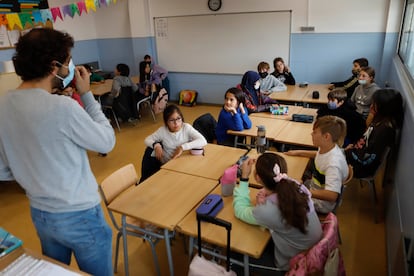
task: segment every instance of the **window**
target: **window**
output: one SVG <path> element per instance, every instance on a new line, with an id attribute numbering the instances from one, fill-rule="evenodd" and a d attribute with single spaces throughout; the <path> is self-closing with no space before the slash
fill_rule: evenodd
<path id="1" fill-rule="evenodd" d="M 414 79 L 414 0 L 408 0 L 406 3 L 405 11 L 404 15 L 404 19 L 401 31 L 400 42 L 399 46 L 398 53 L 409 72 Z"/>

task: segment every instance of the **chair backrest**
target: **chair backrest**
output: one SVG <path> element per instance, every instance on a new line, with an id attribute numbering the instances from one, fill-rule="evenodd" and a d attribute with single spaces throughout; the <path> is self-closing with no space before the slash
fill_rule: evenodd
<path id="1" fill-rule="evenodd" d="M 100 190 L 106 205 L 109 205 L 117 196 L 130 187 L 136 184 L 138 180 L 137 174 L 135 168 L 132 164 L 128 164 L 114 172 L 110 175 L 104 179 L 100 185 Z"/>
<path id="2" fill-rule="evenodd" d="M 286 275 L 311 275 L 313 273 L 323 273 L 325 264 L 328 259 L 329 255 L 334 249 L 338 248 L 338 224 L 336 216 L 332 213 L 329 213 L 326 217 L 322 224 L 323 236 L 320 241 L 308 250 L 304 252 L 302 252 L 295 256 L 290 260 L 290 269 Z M 343 261 L 341 255 L 340 257 L 338 269 L 338 275 L 344 275 L 345 273 Z"/>
<path id="3" fill-rule="evenodd" d="M 212 113 L 205 113 L 197 118 L 193 123 L 193 127 L 197 130 L 204 136 L 208 143 L 212 143 L 216 140 L 216 136 L 215 131 L 217 126 L 217 122 L 215 118 L 210 114 Z"/>

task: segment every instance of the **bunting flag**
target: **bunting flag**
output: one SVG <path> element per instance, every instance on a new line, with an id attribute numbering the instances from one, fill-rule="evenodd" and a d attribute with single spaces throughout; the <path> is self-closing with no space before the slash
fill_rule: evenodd
<path id="1" fill-rule="evenodd" d="M 96 7 L 98 4 L 98 0 L 85 0 L 85 3 L 87 10 L 88 13 L 91 9 L 96 12 Z"/>
<path id="2" fill-rule="evenodd" d="M 21 22 L 17 13 L 8 13 L 10 14 L 6 14 L 6 16 L 8 24 L 10 30 L 13 30 L 16 25 L 21 29 L 23 29 Z"/>
<path id="3" fill-rule="evenodd" d="M 58 7 L 54 7 L 50 9 L 53 19 L 53 22 L 56 22 L 58 16 L 63 22 L 62 12 L 61 14 L 61 9 Z"/>
<path id="4" fill-rule="evenodd" d="M 48 20 L 52 22 L 53 20 L 52 14 L 50 10 L 48 9 L 42 9 L 44 10 L 40 10 L 41 15 L 43 23 L 46 23 L 47 21 Z"/>
<path id="5" fill-rule="evenodd" d="M 78 9 L 79 11 L 79 15 L 81 16 L 83 11 L 85 11 L 87 14 L 87 10 L 86 7 L 85 2 L 77 2 Z"/>
<path id="6" fill-rule="evenodd" d="M 42 15 L 40 10 L 36 10 L 32 12 L 33 19 L 33 23 L 37 24 L 41 23 L 45 23 L 44 22 L 42 19 Z"/>
<path id="7" fill-rule="evenodd" d="M 20 22 L 21 20 L 21 25 L 23 26 L 23 30 L 26 26 L 26 24 L 28 24 L 33 27 L 34 26 L 33 23 L 31 16 L 31 13 L 25 12 L 24 13 L 20 13 L 18 14 L 19 16 Z"/>
<path id="8" fill-rule="evenodd" d="M 8 22 L 7 21 L 6 14 L 0 14 L 0 25 L 7 25 Z"/>
<path id="9" fill-rule="evenodd" d="M 90 12 L 90 10 L 97 11 L 97 8 L 104 7 L 108 7 L 112 3 L 116 4 L 118 0 L 83 0 L 70 4 L 64 5 L 60 7 L 52 7 L 48 9 L 37 9 L 31 6 L 26 6 L 28 7 L 24 11 L 17 13 L 0 13 L 0 25 L 4 25 L 8 27 L 9 30 L 13 30 L 16 26 L 22 30 L 26 28 L 32 27 L 36 24 L 45 24 L 48 20 L 52 22 L 57 22 L 58 18 L 63 21 L 66 16 L 70 16 L 72 18 L 77 14 L 81 16 Z"/>

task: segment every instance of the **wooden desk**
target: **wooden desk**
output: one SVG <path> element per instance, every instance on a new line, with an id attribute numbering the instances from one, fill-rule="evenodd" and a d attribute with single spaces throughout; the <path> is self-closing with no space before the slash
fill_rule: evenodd
<path id="1" fill-rule="evenodd" d="M 246 129 L 241 131 L 237 131 L 229 130 L 227 132 L 228 134 L 235 135 L 235 145 L 233 146 L 237 147 L 238 143 L 237 142 L 237 136 L 254 137 L 258 136 L 257 135 L 257 126 L 262 125 L 264 125 L 266 129 L 266 138 L 269 139 L 274 139 L 279 133 L 286 125 L 289 122 L 286 120 L 276 120 L 271 118 L 261 117 L 252 117 L 254 116 L 250 117 L 250 118 L 252 122 L 252 126 L 250 129 Z"/>
<path id="2" fill-rule="evenodd" d="M 101 96 L 106 93 L 111 91 L 112 89 L 113 79 L 106 79 L 104 83 L 95 83 L 90 85 L 90 88 L 92 92 L 95 96 Z M 132 76 L 131 79 L 134 83 L 139 83 L 139 76 Z"/>
<path id="3" fill-rule="evenodd" d="M 215 180 L 217 181 L 223 174 L 224 170 L 237 162 L 241 156 L 247 152 L 245 149 L 235 148 L 214 144 L 207 144 L 204 148 L 204 155 L 191 155 L 190 151 L 184 152 L 181 156 L 176 159 L 171 160 L 162 166 L 163 169 L 179 172 Z"/>
<path id="4" fill-rule="evenodd" d="M 249 116 L 250 118 L 257 117 L 267 118 L 285 120 L 291 120 L 291 118 L 292 114 L 301 113 L 300 111 L 304 108 L 302 106 L 288 105 L 281 105 L 284 106 L 288 106 L 288 114 L 286 115 L 274 115 L 269 112 L 265 112 L 251 113 Z"/>
<path id="5" fill-rule="evenodd" d="M 20 247 L 6 255 L 0 258 L 0 275 L 3 275 L 1 270 L 3 270 L 15 260 L 22 255 L 25 254 L 34 258 L 45 261 L 52 264 L 56 265 L 60 267 L 66 271 L 68 275 L 91 275 L 89 274 L 84 272 L 57 261 L 32 250 L 22 247 Z M 54 272 L 58 272 L 60 271 L 56 271 Z M 59 272 L 62 273 L 62 271 Z"/>
<path id="6" fill-rule="evenodd" d="M 288 121 L 283 130 L 281 131 L 275 136 L 272 138 L 276 141 L 285 144 L 289 144 L 310 147 L 314 147 L 311 135 L 311 133 L 313 130 L 313 123 L 307 123 Z"/>
<path id="7" fill-rule="evenodd" d="M 286 160 L 288 171 L 288 176 L 297 180 L 300 182 L 308 164 L 309 160 L 310 159 L 306 157 L 292 156 L 287 155 L 281 152 L 272 152 L 281 156 Z M 252 175 L 249 179 L 249 185 L 253 187 L 260 188 L 262 187 L 262 185 L 257 183 L 253 176 Z M 259 155 L 255 149 L 252 149 L 248 154 L 249 157 L 253 158 L 257 158 Z M 266 152 L 270 152 L 272 151 L 268 151 Z"/>
<path id="8" fill-rule="evenodd" d="M 164 236 L 170 271 L 170 275 L 174 275 L 173 261 L 171 250 L 170 237 L 176 226 L 198 203 L 218 185 L 218 181 L 172 171 L 162 169 L 139 185 L 123 193 L 108 206 L 109 209 L 122 215 L 123 231 L 125 231 L 125 216 L 129 216 L 151 224 L 164 229 Z M 124 243 L 124 248 L 127 248 L 127 239 L 123 239 Z M 123 236 L 126 237 L 126 232 Z"/>
<path id="9" fill-rule="evenodd" d="M 285 85 L 287 86 L 287 90 L 286 91 L 274 92 L 269 95 L 270 98 L 280 101 L 284 101 L 297 103 L 302 102 L 303 97 L 305 96 L 308 90 L 308 88 L 306 87 L 302 88 L 297 85 Z"/>
<path id="10" fill-rule="evenodd" d="M 308 90 L 306 94 L 303 98 L 303 102 L 306 103 L 323 104 L 327 104 L 328 100 L 327 96 L 330 91 L 328 88 L 329 84 L 309 84 L 308 86 Z M 313 99 L 312 96 L 313 91 L 318 91 L 319 93 L 319 98 L 317 99 Z"/>
<path id="11" fill-rule="evenodd" d="M 235 217 L 232 204 L 233 200 L 233 197 L 223 197 L 224 204 L 224 208 L 218 213 L 217 217 L 232 223 L 230 250 L 243 254 L 245 256 L 244 261 L 245 275 L 249 275 L 249 270 L 248 266 L 249 262 L 249 256 L 256 258 L 260 258 L 271 236 L 268 230 L 258 226 L 254 226 L 241 221 Z M 206 241 L 224 248 L 226 247 L 227 239 L 226 231 L 224 228 L 208 223 L 203 222 L 201 225 L 202 240 Z M 197 237 L 197 230 L 196 213 L 194 208 L 183 220 L 178 223 L 177 227 L 177 231 L 189 236 L 190 238 L 190 255 L 193 250 L 194 239 Z M 250 188 L 250 197 L 254 203 L 258 189 Z M 221 193 L 220 187 L 216 187 L 211 193 L 217 194 Z"/>
<path id="12" fill-rule="evenodd" d="M 112 87 L 113 80 L 111 79 L 106 79 L 104 83 L 95 84 L 91 84 L 90 87 L 92 93 L 96 96 L 101 96 L 106 93 L 111 91 Z"/>

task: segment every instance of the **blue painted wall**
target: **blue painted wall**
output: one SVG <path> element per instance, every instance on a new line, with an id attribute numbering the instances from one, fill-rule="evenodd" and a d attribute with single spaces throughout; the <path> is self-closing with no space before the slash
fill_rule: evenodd
<path id="1" fill-rule="evenodd" d="M 291 35 L 290 66 L 297 82 L 324 83 L 344 80 L 351 76 L 352 62 L 355 58 L 364 57 L 368 58 L 371 66 L 376 69 L 376 81 L 382 87 L 388 79 L 389 70 L 397 43 L 398 33 L 319 33 L 303 34 L 295 33 Z M 102 70 L 113 71 L 117 63 L 125 63 L 129 65 L 131 70 L 131 75 L 138 75 L 139 71 L 138 65 L 145 54 L 150 54 L 155 62 L 157 61 L 155 40 L 153 36 L 144 38 L 125 38 L 86 40 L 76 42 L 72 53 L 75 63 L 79 64 L 92 61 L 99 61 Z M 170 72 L 169 76 L 170 82 L 170 100 L 178 101 L 178 92 L 184 89 L 193 89 L 199 91 L 199 102 L 205 103 L 222 104 L 224 93 L 227 89 L 240 83 L 243 72 L 238 75 L 225 75 L 209 74 L 181 73 Z M 10 60 L 14 49 L 0 51 L 0 60 Z M 258 53 L 258 63 L 260 60 L 260 53 Z"/>

